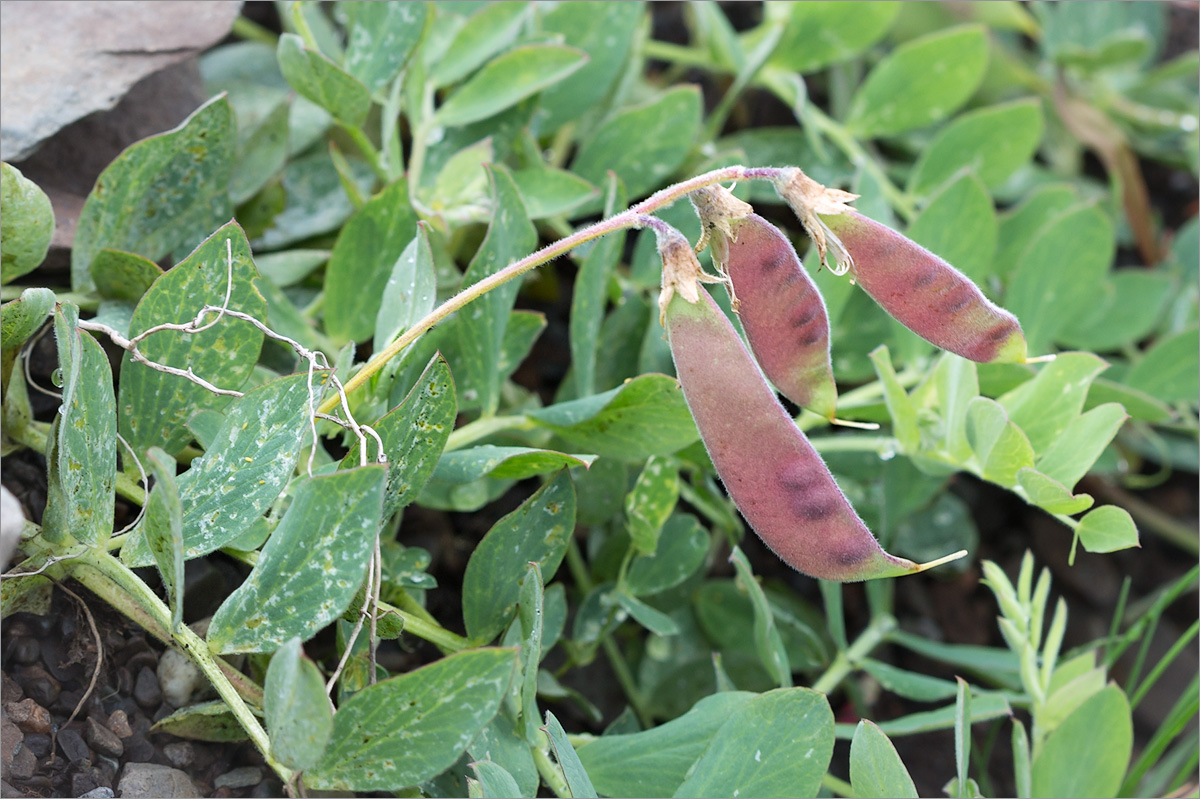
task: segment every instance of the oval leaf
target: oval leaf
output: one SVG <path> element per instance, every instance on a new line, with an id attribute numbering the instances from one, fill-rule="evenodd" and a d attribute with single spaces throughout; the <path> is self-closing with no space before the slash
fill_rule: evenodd
<path id="1" fill-rule="evenodd" d="M 313 662 L 304 657 L 299 638 L 292 638 L 272 656 L 268 667 L 263 692 L 264 710 L 271 743 L 271 751 L 275 758 L 291 769 L 305 769 L 314 765 L 320 760 L 331 734 L 333 725 L 333 711 L 326 693 L 322 675 Z"/>
<path id="2" fill-rule="evenodd" d="M 1107 505 L 1096 508 L 1082 518 L 1076 532 L 1085 549 L 1091 552 L 1111 552 L 1140 545 L 1136 525 L 1128 512 L 1117 506 Z"/>
<path id="3" fill-rule="evenodd" d="M 576 71 L 587 61 L 587 55 L 573 48 L 557 45 L 527 45 L 515 48 L 499 56 L 485 66 L 465 84 L 453 93 L 435 114 L 434 123 L 446 126 L 459 126 L 490 117 Z"/>
<path id="4" fill-rule="evenodd" d="M 55 227 L 54 213 L 48 196 L 32 181 L 24 177 L 20 170 L 4 162 L 0 167 L 0 204 L 5 208 L 0 223 L 0 283 L 6 284 L 18 277 L 31 271 L 42 263 L 49 248 Z"/>
<path id="5" fill-rule="evenodd" d="M 850 756 L 850 776 L 855 797 L 911 797 L 915 799 L 918 795 L 914 784 L 893 744 L 876 724 L 867 719 L 859 722 L 851 743 Z"/>

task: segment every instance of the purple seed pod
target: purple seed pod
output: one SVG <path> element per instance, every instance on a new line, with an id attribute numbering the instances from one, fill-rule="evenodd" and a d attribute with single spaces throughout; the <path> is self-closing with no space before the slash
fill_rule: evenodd
<path id="1" fill-rule="evenodd" d="M 813 577 L 844 582 L 911 574 L 962 556 L 964 552 L 922 565 L 887 554 L 857 515 L 826 466 L 768 386 L 732 325 L 705 290 L 694 293 L 683 289 L 689 278 L 677 274 L 669 261 L 664 266 L 664 318 L 680 384 L 703 441 L 726 490 L 756 533 L 780 558 L 798 570 Z"/>
<path id="2" fill-rule="evenodd" d="M 837 393 L 831 365 L 828 315 L 822 296 L 801 263 L 788 238 L 777 228 L 758 215 L 752 214 L 733 223 L 734 238 L 728 245 L 725 267 L 737 299 L 736 307 L 752 351 L 768 378 L 792 402 L 829 419 L 835 417 Z"/>
<path id="3" fill-rule="evenodd" d="M 850 271 L 857 283 L 888 313 L 918 335 L 941 348 L 977 362 L 1024 363 L 1027 356 L 1027 344 L 1016 316 L 990 302 L 975 283 L 944 260 L 892 229 L 855 212 L 820 218 L 837 235 L 853 259 Z"/>

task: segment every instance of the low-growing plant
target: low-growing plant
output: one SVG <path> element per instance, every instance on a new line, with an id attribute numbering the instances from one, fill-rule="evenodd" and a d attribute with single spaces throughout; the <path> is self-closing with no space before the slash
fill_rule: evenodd
<path id="1" fill-rule="evenodd" d="M 689 46 L 650 39 L 651 7 L 638 3 L 282 4 L 280 36 L 240 19 L 239 41 L 208 52 L 201 65 L 213 97 L 174 130 L 132 145 L 101 174 L 83 209 L 71 254 L 70 287 L 38 285 L 54 219 L 45 194 L 14 167 L 3 165 L 3 449 L 44 454 L 48 487 L 41 524 L 25 523 L 21 561 L 0 583 L 3 614 L 44 609 L 51 578 L 72 578 L 197 664 L 220 698 L 178 709 L 155 728 L 197 738 L 248 737 L 293 795 L 312 790 L 479 796 L 917 795 L 892 738 L 953 729 L 952 795 L 1093 796 L 1164 794 L 1195 785 L 1197 681 L 1193 678 L 1158 729 L 1135 745 L 1132 711 L 1197 635 L 1196 623 L 1141 677 L 1158 619 L 1198 584 L 1195 567 L 1126 612 L 1127 581 L 1109 635 L 1068 648 L 1066 600 L 1047 619 L 1052 579 L 1026 554 L 1014 582 L 991 560 L 978 566 L 999 607 L 1000 647 L 934 641 L 900 627 L 891 576 L 962 574 L 979 534 L 947 477 L 961 472 L 1000 486 L 1063 525 L 1055 549 L 1107 554 L 1140 544 L 1130 503 L 1099 504 L 1078 486 L 1088 472 L 1118 473 L 1132 456 L 1195 471 L 1197 334 L 1195 219 L 1166 247 L 1142 197 L 1136 154 L 1197 174 L 1195 51 L 1155 66 L 1164 6 L 838 3 L 767 4 L 741 33 L 716 3 L 688 3 Z M 415 544 L 408 508 L 487 514 L 508 498 L 457 573 Z M 186 622 L 185 562 L 230 557 L 245 575 L 197 633 Z M 518 368 L 543 364 L 538 337 L 557 321 L 524 307 L 571 285 L 563 343 L 570 365 L 537 387 Z M 602 652 L 628 705 L 613 719 L 576 675 Z M 1196 535 L 1134 501 L 1141 527 L 1196 556 Z M 48 328 L 58 349 L 52 388 L 38 383 L 29 353 Z M 863 681 L 908 701 L 910 712 L 874 723 Z M 1012 775 L 995 776 L 986 765 L 1000 726 L 1011 725 Z M 959 675 L 956 682 L 889 663 L 889 651 L 911 652 Z M 722 93 L 707 113 L 697 87 L 677 84 L 683 67 L 699 67 Z M 743 551 L 743 519 L 798 575 Z M 770 101 L 800 126 L 748 127 L 755 103 Z M 850 639 L 843 590 L 866 596 L 866 624 Z M 35 419 L 30 389 L 60 394 L 51 422 Z M 1128 242 L 1150 270 L 1112 269 L 1114 250 Z M 1112 185 L 1079 171 L 1084 146 L 1096 150 Z M 396 644 L 421 653 L 422 667 L 392 674 Z M 813 243 L 806 268 L 788 227 L 798 221 Z M 1142 646 L 1123 685 L 1112 678 L 1118 657 Z M 116 503 L 138 508 L 132 523 L 114 531 Z M 461 580 L 461 620 L 440 601 Z M 848 766 L 833 756 L 837 739 L 850 741 Z"/>

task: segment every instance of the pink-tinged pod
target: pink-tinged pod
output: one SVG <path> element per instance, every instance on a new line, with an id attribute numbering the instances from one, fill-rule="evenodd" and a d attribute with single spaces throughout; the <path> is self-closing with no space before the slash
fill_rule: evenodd
<path id="1" fill-rule="evenodd" d="M 755 532 L 783 560 L 801 572 L 819 578 L 844 582 L 911 574 L 962 556 L 963 552 L 923 565 L 885 553 L 842 493 L 825 464 L 773 394 L 735 330 L 707 292 L 680 283 L 668 275 L 669 263 L 664 274 L 664 320 L 681 387 L 710 457 L 730 496 Z"/>
<path id="2" fill-rule="evenodd" d="M 1024 363 L 1027 357 L 1026 341 L 1017 318 L 989 301 L 975 283 L 944 260 L 892 229 L 853 211 L 821 217 L 821 222 L 836 235 L 851 258 L 850 273 L 858 284 L 888 313 L 919 336 L 941 348 L 980 363 L 999 362 Z"/>
<path id="3" fill-rule="evenodd" d="M 801 263 L 790 241 L 779 229 L 755 213 L 732 222 L 734 238 L 728 243 L 724 266 L 737 300 L 736 308 L 754 356 L 771 382 L 792 402 L 829 419 L 835 417 L 837 393 L 831 365 L 828 315 L 822 296 Z"/>

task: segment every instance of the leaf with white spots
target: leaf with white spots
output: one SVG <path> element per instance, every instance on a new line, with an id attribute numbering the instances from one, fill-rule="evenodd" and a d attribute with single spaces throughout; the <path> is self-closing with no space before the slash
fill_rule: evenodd
<path id="1" fill-rule="evenodd" d="M 260 518 L 281 492 L 295 469 L 305 429 L 310 398 L 307 374 L 296 374 L 274 380 L 246 393 L 230 405 L 206 454 L 193 461 L 189 470 L 177 478 L 183 516 L 184 556 L 188 559 L 199 557 L 232 542 Z M 141 534 L 135 531 L 122 549 L 121 558 L 130 567 L 148 566 L 155 561 Z M 313 391 L 319 396 L 327 375 L 317 372 L 313 377 Z"/>
<path id="2" fill-rule="evenodd" d="M 453 379 L 445 359 L 438 355 L 430 362 L 415 385 L 401 404 L 372 425 L 382 440 L 388 463 L 388 479 L 382 519 L 388 519 L 398 510 L 414 500 L 434 472 L 454 424 L 457 408 Z M 342 469 L 351 467 L 359 463 L 359 444 L 355 445 L 342 461 Z"/>
<path id="3" fill-rule="evenodd" d="M 512 649 L 480 649 L 455 654 L 412 672 L 363 688 L 337 710 L 330 744 L 320 764 L 305 773 L 305 785 L 311 789 L 342 791 L 392 791 L 430 779 L 450 767 L 496 714 L 514 673 L 516 651 Z"/>
<path id="4" fill-rule="evenodd" d="M 834 718 L 827 699 L 823 694 L 804 688 L 783 688 L 761 694 L 734 710 L 713 737 L 707 748 L 675 793 L 676 797 L 718 796 L 733 797 L 777 797 L 816 796 L 831 759 L 834 739 Z"/>
<path id="5" fill-rule="evenodd" d="M 563 469 L 516 510 L 499 520 L 478 544 L 467 565 L 463 585 L 463 615 L 469 639 L 477 643 L 489 642 L 504 629 L 516 612 L 522 581 L 529 563 L 537 563 L 545 579 L 551 579 L 561 562 L 574 529 L 576 500 L 574 487 L 568 471 Z"/>
<path id="6" fill-rule="evenodd" d="M 130 323 L 130 334 L 134 336 L 162 323 L 189 323 L 205 305 L 221 306 L 229 290 L 229 308 L 266 320 L 267 304 L 254 284 L 258 276 L 244 232 L 232 221 L 208 238 L 188 257 L 156 280 L 138 303 Z M 230 396 L 216 394 L 184 378 L 151 369 L 124 354 L 119 383 L 119 419 L 121 432 L 137 452 L 156 445 L 175 457 L 192 438 L 185 423 L 200 409 L 221 409 L 230 403 Z M 247 321 L 225 316 L 205 331 L 193 334 L 170 331 L 156 332 L 140 343 L 139 349 L 150 361 L 192 371 L 223 389 L 240 390 L 249 377 L 260 354 L 264 334 Z M 232 245 L 232 277 L 227 254 L 227 239 Z M 204 321 L 212 322 L 216 314 L 209 314 Z"/>
<path id="7" fill-rule="evenodd" d="M 401 69 L 421 38 L 430 8 L 429 4 L 418 2 L 349 2 L 345 4 L 352 22 L 348 33 L 343 66 L 347 72 L 361 81 L 373 92 L 385 86 Z"/>
<path id="8" fill-rule="evenodd" d="M 629 532 L 638 554 L 654 556 L 663 526 L 673 511 L 679 496 L 678 468 L 668 459 L 662 456 L 651 456 L 647 461 L 634 486 L 625 499 L 625 509 Z"/>
<path id="9" fill-rule="evenodd" d="M 345 611 L 364 577 L 366 564 L 379 529 L 386 469 L 380 464 L 304 479 L 296 489 L 292 502 L 266 545 L 248 579 L 227 598 L 214 615 L 208 634 L 209 647 L 217 653 L 271 652 L 294 636 L 306 641 Z"/>
<path id="10" fill-rule="evenodd" d="M 116 465 L 116 411 L 112 379 L 108 358 L 95 339 L 76 328 L 78 308 L 63 304 L 54 315 L 54 330 L 58 345 L 59 370 L 62 376 L 62 404 L 50 430 L 47 458 L 48 471 L 47 504 L 42 526 L 49 540 L 63 542 L 72 538 L 84 544 L 101 545 L 112 535 Z"/>

